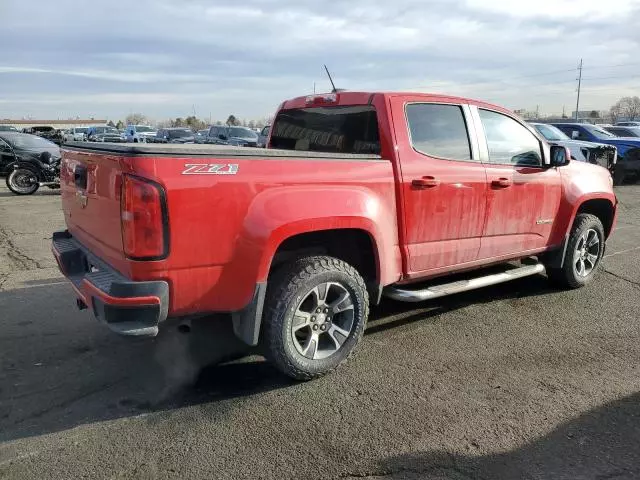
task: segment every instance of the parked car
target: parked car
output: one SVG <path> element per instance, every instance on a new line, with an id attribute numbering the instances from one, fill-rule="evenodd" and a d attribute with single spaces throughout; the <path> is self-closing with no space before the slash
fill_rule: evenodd
<path id="1" fill-rule="evenodd" d="M 622 122 L 618 122 L 614 125 L 619 126 L 629 126 L 640 127 L 640 121 L 620 121 Z"/>
<path id="2" fill-rule="evenodd" d="M 620 138 L 598 126 L 585 123 L 554 123 L 554 125 L 572 139 L 607 144 L 617 147 L 618 157 L 614 180 L 616 184 L 620 184 L 630 177 L 638 178 L 640 175 L 640 138 Z"/>
<path id="3" fill-rule="evenodd" d="M 596 164 L 608 169 L 612 175 L 615 175 L 615 168 L 617 161 L 617 150 L 615 146 L 598 143 L 573 140 L 555 126 L 549 124 L 529 122 L 549 143 L 567 147 L 571 153 L 571 159 Z"/>
<path id="4" fill-rule="evenodd" d="M 127 142 L 140 143 L 145 143 L 149 139 L 155 138 L 157 131 L 156 129 L 150 126 L 146 125 L 127 125 L 125 132 L 125 138 Z"/>
<path id="5" fill-rule="evenodd" d="M 64 138 L 65 142 L 76 141 L 86 141 L 87 139 L 88 127 L 74 127 L 69 129 L 69 131 L 65 134 Z"/>
<path id="6" fill-rule="evenodd" d="M 257 146 L 261 148 L 266 148 L 270 129 L 270 125 L 267 125 L 261 130 L 258 137 Z"/>
<path id="7" fill-rule="evenodd" d="M 0 125 L 0 132 L 3 131 L 15 132 L 19 132 L 18 129 L 10 125 Z"/>
<path id="8" fill-rule="evenodd" d="M 19 195 L 26 195 L 35 193 L 41 185 L 51 188 L 59 188 L 59 168 L 61 157 L 60 148 L 55 144 L 41 137 L 35 135 L 13 132 L 0 132 L 0 174 L 5 175 L 7 185 L 12 192 Z"/>
<path id="9" fill-rule="evenodd" d="M 125 137 L 123 133 L 114 127 L 106 126 L 94 126 L 88 128 L 87 133 L 87 140 L 93 142 L 105 142 L 120 143 L 125 142 Z"/>
<path id="10" fill-rule="evenodd" d="M 603 126 L 604 129 L 618 137 L 640 137 L 640 127 L 630 126 Z"/>
<path id="11" fill-rule="evenodd" d="M 178 143 L 182 144 L 191 143 L 195 143 L 195 136 L 193 131 L 188 128 L 165 128 L 163 129 L 159 129 L 154 140 L 154 143 Z"/>
<path id="12" fill-rule="evenodd" d="M 273 123 L 269 149 L 228 148 L 216 145 L 200 146 L 195 157 L 193 147 L 160 144 L 140 145 L 95 144 L 92 149 L 65 148 L 62 169 L 62 206 L 68 230 L 54 233 L 52 249 L 62 272 L 73 284 L 79 308 L 90 308 L 102 323 L 119 334 L 152 337 L 173 325 L 187 332 L 195 315 L 231 311 L 231 316 L 208 316 L 198 321 L 231 321 L 235 334 L 247 344 L 257 345 L 282 372 L 304 381 L 328 373 L 346 359 L 363 336 L 370 304 L 378 304 L 383 296 L 406 302 L 417 302 L 545 272 L 556 283 L 568 288 L 579 288 L 596 279 L 606 240 L 615 229 L 618 204 L 607 169 L 583 162 L 573 162 L 566 147 L 549 144 L 519 118 L 504 108 L 468 99 L 425 94 L 352 92 L 299 97 L 282 103 Z M 468 273 L 489 265 L 503 265 L 499 271 Z M 122 188 L 104 188 L 97 196 L 90 187 L 117 184 Z M 446 275 L 465 271 L 467 278 L 446 279 Z M 519 266 L 501 263 L 522 260 Z"/>
<path id="13" fill-rule="evenodd" d="M 258 140 L 258 134 L 249 128 L 248 127 L 232 126 L 212 126 L 210 128 L 207 143 L 229 145 L 237 146 L 256 147 Z"/>
<path id="14" fill-rule="evenodd" d="M 54 127 L 48 126 L 35 126 L 31 127 L 23 128 L 22 133 L 37 135 L 50 141 L 58 145 L 62 144 L 64 139 L 60 130 L 55 129 Z"/>

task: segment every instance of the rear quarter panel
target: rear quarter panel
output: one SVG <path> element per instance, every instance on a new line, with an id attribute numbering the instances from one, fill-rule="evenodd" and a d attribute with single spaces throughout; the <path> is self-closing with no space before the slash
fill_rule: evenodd
<path id="1" fill-rule="evenodd" d="M 351 160 L 272 158 L 215 159 L 211 160 L 165 157 L 122 158 L 124 168 L 162 184 L 167 192 L 170 238 L 170 254 L 166 260 L 155 262 L 129 262 L 129 273 L 133 279 L 164 279 L 170 282 L 171 299 L 170 314 L 175 315 L 211 311 L 234 311 L 243 308 L 252 298 L 257 282 L 266 281 L 273 256 L 281 242 L 298 233 L 340 228 L 359 228 L 369 233 L 378 251 L 378 266 L 381 282 L 391 283 L 401 277 L 398 248 L 394 180 L 391 162 L 383 160 Z M 197 163 L 238 164 L 236 175 L 183 174 L 188 165 Z"/>

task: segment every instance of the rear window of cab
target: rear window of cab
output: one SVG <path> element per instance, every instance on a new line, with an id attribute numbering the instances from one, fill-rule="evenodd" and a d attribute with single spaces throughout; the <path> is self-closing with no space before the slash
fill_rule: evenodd
<path id="1" fill-rule="evenodd" d="M 358 106 L 338 106 L 283 110 L 279 112 L 271 129 L 271 148 L 279 149 L 351 154 L 380 154 L 380 141 L 376 111 L 374 107 L 369 105 Z"/>

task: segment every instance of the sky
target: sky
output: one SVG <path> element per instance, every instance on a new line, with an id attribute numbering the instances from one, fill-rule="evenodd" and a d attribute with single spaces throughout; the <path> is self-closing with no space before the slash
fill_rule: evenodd
<path id="1" fill-rule="evenodd" d="M 511 108 L 553 113 L 575 110 L 577 66 L 581 58 L 584 62 L 581 110 L 606 110 L 622 96 L 640 95 L 640 0 L 344 0 L 340 1 L 270 0 L 211 1 L 197 0 L 136 0 L 127 2 L 51 1 L 0 0 L 0 118 L 55 118 L 90 117 L 117 120 L 137 111 L 157 120 L 197 113 L 199 117 L 225 120 L 230 113 L 247 120 L 271 116 L 282 100 L 313 92 L 331 90 L 322 66 L 328 64 L 337 87 L 357 91 L 413 91 L 445 93 L 482 99 Z"/>

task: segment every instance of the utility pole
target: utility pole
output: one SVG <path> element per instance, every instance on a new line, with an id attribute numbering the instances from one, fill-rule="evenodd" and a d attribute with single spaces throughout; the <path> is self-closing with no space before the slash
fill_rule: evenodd
<path id="1" fill-rule="evenodd" d="M 540 118 L 539 113 L 539 105 L 537 105 L 536 108 L 536 120 L 538 120 Z"/>
<path id="2" fill-rule="evenodd" d="M 580 99 L 581 83 L 583 64 L 583 59 L 581 59 L 580 62 L 578 69 L 579 73 L 578 81 L 577 98 L 575 115 L 575 119 L 577 122 L 579 115 L 579 105 Z"/>

